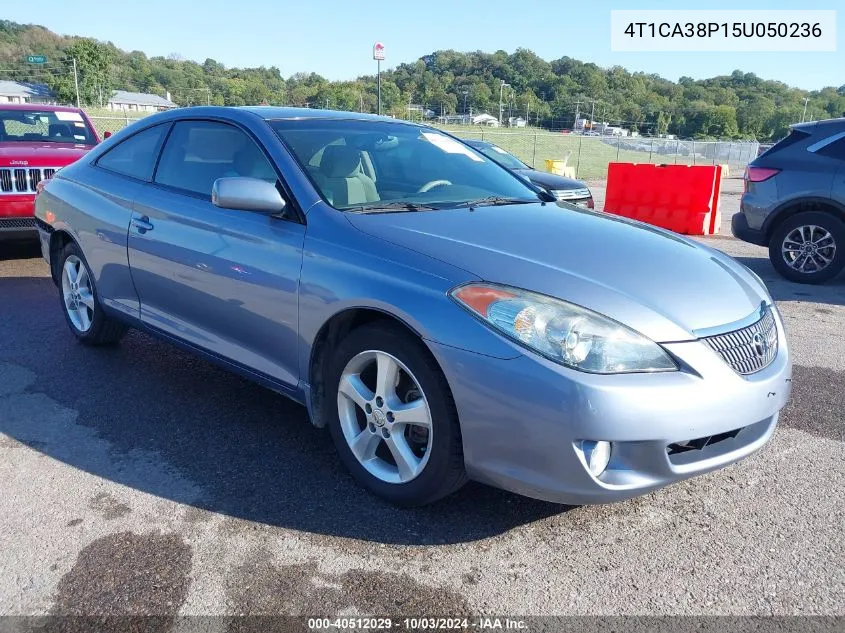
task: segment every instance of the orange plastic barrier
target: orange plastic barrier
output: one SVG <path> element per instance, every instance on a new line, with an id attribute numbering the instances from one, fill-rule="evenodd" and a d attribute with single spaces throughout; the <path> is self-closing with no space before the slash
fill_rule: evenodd
<path id="1" fill-rule="evenodd" d="M 609 166 L 604 211 L 613 214 L 638 220 L 683 234 L 698 235 L 710 235 L 718 232 L 721 224 L 721 215 L 719 209 L 719 197 L 721 185 L 722 169 L 720 165 L 709 166 L 661 165 L 624 163 L 612 162 Z"/>

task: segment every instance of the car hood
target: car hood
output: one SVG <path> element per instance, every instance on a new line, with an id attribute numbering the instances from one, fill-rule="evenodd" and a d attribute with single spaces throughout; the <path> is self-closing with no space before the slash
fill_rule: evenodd
<path id="1" fill-rule="evenodd" d="M 59 167 L 67 165 L 75 161 L 91 150 L 94 146 L 69 143 L 33 142 L 14 142 L 0 142 L 0 167 Z"/>
<path id="2" fill-rule="evenodd" d="M 602 313 L 661 343 L 699 338 L 697 331 L 728 325 L 750 316 L 764 302 L 770 302 L 766 289 L 749 270 L 726 255 L 667 231 L 615 216 L 570 208 L 563 212 L 558 205 L 533 204 L 419 212 L 346 215 L 352 224 L 363 232 L 450 263 L 486 281 L 500 283 L 556 297 Z"/>
<path id="3" fill-rule="evenodd" d="M 534 183 L 548 190 L 566 190 L 588 188 L 584 182 L 550 173 L 532 169 L 519 169 L 514 171 L 526 177 Z"/>

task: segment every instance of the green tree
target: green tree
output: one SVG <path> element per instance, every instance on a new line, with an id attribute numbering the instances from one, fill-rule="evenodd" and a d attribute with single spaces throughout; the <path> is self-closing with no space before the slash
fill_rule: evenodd
<path id="1" fill-rule="evenodd" d="M 79 38 L 66 48 L 66 56 L 76 60 L 80 99 L 85 104 L 102 106 L 111 98 L 112 90 L 110 75 L 112 56 L 111 51 L 108 46 L 88 38 Z"/>

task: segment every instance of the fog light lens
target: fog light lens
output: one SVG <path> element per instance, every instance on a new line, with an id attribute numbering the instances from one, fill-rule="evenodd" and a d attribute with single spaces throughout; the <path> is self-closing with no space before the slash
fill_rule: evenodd
<path id="1" fill-rule="evenodd" d="M 585 441 L 580 444 L 589 470 L 592 475 L 597 477 L 605 470 L 609 462 L 611 455 L 611 446 L 610 442 L 604 441 Z"/>

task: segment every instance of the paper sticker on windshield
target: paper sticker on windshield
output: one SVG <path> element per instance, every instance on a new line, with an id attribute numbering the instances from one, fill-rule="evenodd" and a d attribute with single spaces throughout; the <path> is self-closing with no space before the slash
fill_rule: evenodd
<path id="1" fill-rule="evenodd" d="M 75 112 L 57 111 L 53 114 L 55 114 L 56 118 L 61 121 L 83 121 L 83 120 L 79 112 Z"/>
<path id="2" fill-rule="evenodd" d="M 447 153 L 458 154 L 463 154 L 477 162 L 483 162 L 482 158 L 474 153 L 468 148 L 455 140 L 448 137 L 436 133 L 422 132 L 422 135 L 431 143 Z"/>

